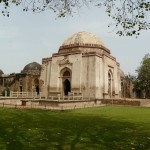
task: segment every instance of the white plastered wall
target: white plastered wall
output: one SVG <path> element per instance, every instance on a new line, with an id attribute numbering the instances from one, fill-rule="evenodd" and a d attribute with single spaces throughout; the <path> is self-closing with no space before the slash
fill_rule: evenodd
<path id="1" fill-rule="evenodd" d="M 60 74 L 61 70 L 65 68 L 69 68 L 70 71 L 71 69 L 71 75 L 72 75 L 70 80 L 71 82 L 71 91 L 77 91 L 82 92 L 84 97 L 97 98 L 108 98 L 108 73 L 109 69 L 112 71 L 113 75 L 113 91 L 114 89 L 116 98 L 119 93 L 119 83 L 120 79 L 118 76 L 118 67 L 116 61 L 115 61 L 104 55 L 103 57 L 97 56 L 96 55 L 82 56 L 82 54 L 74 54 L 72 55 L 68 55 L 67 58 L 69 62 L 69 63 L 60 64 L 59 62 L 63 60 L 66 56 L 62 56 L 52 57 L 52 60 L 47 62 L 42 65 L 43 69 L 41 73 L 40 80 L 44 80 L 44 83 L 41 90 L 43 95 L 47 96 L 49 91 L 50 92 L 58 92 L 62 93 L 63 92 L 62 87 L 63 89 L 62 82 L 62 78 Z"/>
<path id="2" fill-rule="evenodd" d="M 72 64 L 72 76 L 71 85 L 71 89 L 72 91 L 76 91 L 81 92 L 81 80 L 82 66 L 82 55 L 80 54 L 77 54 L 73 55 L 69 55 L 69 60 Z"/>
<path id="3" fill-rule="evenodd" d="M 42 69 L 40 77 L 40 80 L 43 82 L 41 88 L 41 96 L 43 97 L 47 97 L 48 93 L 48 90 L 50 78 L 51 65 L 51 61 L 48 61 L 42 64 Z"/>
<path id="4" fill-rule="evenodd" d="M 104 79 L 103 72 L 103 67 L 102 58 L 97 56 L 95 56 L 95 98 L 100 99 L 98 98 L 103 98 L 103 77 Z"/>
<path id="5" fill-rule="evenodd" d="M 59 60 L 63 60 L 64 56 L 60 56 L 58 57 L 52 57 L 51 71 L 50 84 L 49 82 L 50 86 L 50 92 L 60 92 L 59 85 L 60 85 L 59 81 L 60 83 L 60 78 L 59 80 L 60 75 L 59 62 L 58 64 Z"/>
<path id="6" fill-rule="evenodd" d="M 71 91 L 81 91 L 81 75 L 82 63 L 81 54 L 75 54 L 73 55 L 68 55 L 67 58 L 69 61 L 70 62 L 65 64 L 65 63 L 60 65 L 59 62 L 63 60 L 64 58 L 64 56 L 53 57 L 52 60 L 51 70 L 50 87 L 50 91 L 53 92 L 58 92 L 62 93 L 63 92 L 62 87 L 62 77 L 60 76 L 60 72 L 65 68 L 69 68 L 67 69 L 71 70 L 71 75 L 72 73 L 71 80 Z"/>
<path id="7" fill-rule="evenodd" d="M 104 90 L 105 98 L 108 98 L 108 94 L 107 96 L 108 92 L 108 71 L 111 70 L 113 79 L 112 82 L 112 93 L 113 91 L 115 92 L 115 96 L 113 96 L 117 98 L 119 95 L 119 85 L 118 81 L 119 83 L 118 77 L 119 79 L 118 74 L 118 69 L 117 62 L 114 60 L 113 60 L 106 56 L 103 57 L 104 61 Z"/>
<path id="8" fill-rule="evenodd" d="M 94 98 L 95 96 L 95 92 L 96 80 L 95 76 L 96 78 L 95 69 L 96 71 L 95 66 L 95 58 L 96 60 L 95 56 L 86 56 L 81 58 L 83 59 L 82 62 L 83 60 L 82 66 L 83 64 L 82 69 L 83 67 L 82 72 L 82 86 L 83 96 L 86 97 Z"/>

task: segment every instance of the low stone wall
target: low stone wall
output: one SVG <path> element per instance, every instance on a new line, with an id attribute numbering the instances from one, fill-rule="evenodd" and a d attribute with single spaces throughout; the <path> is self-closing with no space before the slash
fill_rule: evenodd
<path id="1" fill-rule="evenodd" d="M 146 107 L 150 107 L 150 99 L 96 99 L 94 100 L 72 100 L 68 101 L 68 100 L 61 101 L 57 101 L 41 100 L 39 101 L 39 105 L 46 106 L 44 105 L 55 107 L 74 107 L 72 106 L 78 107 L 82 106 L 83 108 L 84 104 L 86 106 L 96 106 L 96 105 L 98 106 L 103 104 L 107 104 L 122 105 L 139 106 Z"/>
<path id="2" fill-rule="evenodd" d="M 101 105 L 101 101 L 100 100 L 97 104 L 95 100 L 82 100 L 84 101 L 79 100 L 75 100 L 67 101 L 69 100 L 63 101 L 54 101 L 44 100 L 40 100 L 39 103 L 39 105 L 44 106 L 59 107 L 78 107 L 76 108 L 81 107 L 85 107 L 90 106 Z"/>
<path id="3" fill-rule="evenodd" d="M 109 104 L 122 105 L 127 105 L 136 106 L 140 106 L 141 104 L 142 103 L 138 100 L 128 99 L 102 99 L 100 100 L 102 104 Z"/>
<path id="4" fill-rule="evenodd" d="M 139 104 L 143 107 L 150 107 L 150 99 L 141 99 L 140 102 L 142 104 Z"/>
<path id="5" fill-rule="evenodd" d="M 150 107 L 150 99 L 99 99 L 96 101 L 101 101 L 102 104 L 109 104 L 124 105 L 139 106 L 146 107 Z"/>
<path id="6" fill-rule="evenodd" d="M 140 100 L 126 99 L 100 99 L 96 101 L 101 101 L 102 104 L 109 104 L 122 105 L 127 105 L 136 106 L 140 106 L 141 104 Z"/>
<path id="7" fill-rule="evenodd" d="M 7 99 L 3 100 L 0 100 L 0 104 L 9 104 L 12 105 L 10 104 L 15 105 L 21 105 L 21 101 L 18 99 Z"/>
<path id="8" fill-rule="evenodd" d="M 22 99 L 14 98 L 15 99 L 9 98 L 0 98 L 0 107 L 12 107 L 10 106 L 17 108 L 15 107 L 26 108 L 34 108 L 57 109 L 65 110 L 66 109 L 72 109 L 81 108 L 92 107 L 103 106 L 107 104 L 116 105 L 122 105 L 137 106 L 146 107 L 150 107 L 150 99 L 104 99 L 86 100 L 66 100 L 60 101 L 56 100 L 40 99 L 27 99 L 20 98 Z"/>

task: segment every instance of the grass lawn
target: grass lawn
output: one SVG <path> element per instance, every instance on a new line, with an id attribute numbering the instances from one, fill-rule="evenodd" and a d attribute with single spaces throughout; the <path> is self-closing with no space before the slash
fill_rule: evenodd
<path id="1" fill-rule="evenodd" d="M 53 112 L 49 110 L 13 109 L 0 108 L 0 150 L 81 150 L 135 150 L 150 150 L 150 108 L 129 107 L 117 106 L 104 106 L 106 107 L 91 108 L 85 109 L 81 109 L 70 111 L 57 112 Z"/>

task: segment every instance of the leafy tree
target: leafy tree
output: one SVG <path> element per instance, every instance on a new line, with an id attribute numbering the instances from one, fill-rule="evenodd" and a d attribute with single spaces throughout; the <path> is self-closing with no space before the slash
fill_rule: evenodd
<path id="1" fill-rule="evenodd" d="M 49 10 L 49 9 L 54 11 L 58 16 L 59 17 L 64 17 L 67 15 L 72 15 L 76 12 L 81 8 L 86 5 L 86 6 L 93 5 L 96 7 L 105 7 L 105 10 L 109 17 L 113 19 L 112 23 L 107 26 L 112 26 L 117 30 L 117 34 L 121 36 L 122 35 L 130 36 L 135 35 L 139 35 L 141 30 L 145 30 L 150 29 L 150 26 L 148 13 L 150 10 L 150 4 L 149 0 L 0 0 L 0 5 L 2 10 L 2 14 L 6 16 L 9 16 L 9 9 L 13 4 L 17 6 L 21 5 L 23 7 L 23 11 L 28 11 L 30 10 L 34 12 L 39 12 Z"/>
<path id="2" fill-rule="evenodd" d="M 146 54 L 141 63 L 141 66 L 135 71 L 138 73 L 137 78 L 135 82 L 135 87 L 141 89 L 139 90 L 145 91 L 146 97 L 150 97 L 150 54 Z"/>

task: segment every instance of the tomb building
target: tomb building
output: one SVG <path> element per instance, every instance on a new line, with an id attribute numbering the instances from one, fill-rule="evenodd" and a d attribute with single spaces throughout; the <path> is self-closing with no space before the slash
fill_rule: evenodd
<path id="1" fill-rule="evenodd" d="M 79 32 L 74 34 L 66 40 L 64 42 L 59 48 L 58 52 L 53 53 L 51 57 L 45 58 L 42 59 L 42 68 L 40 77 L 41 87 L 41 93 L 43 97 L 47 97 L 51 93 L 59 93 L 62 95 L 67 95 L 71 92 L 81 92 L 86 99 L 86 97 L 95 98 L 117 98 L 121 97 L 121 87 L 120 68 L 119 64 L 116 60 L 116 58 L 112 56 L 110 51 L 105 45 L 102 40 L 95 35 L 91 33 L 87 32 Z"/>

